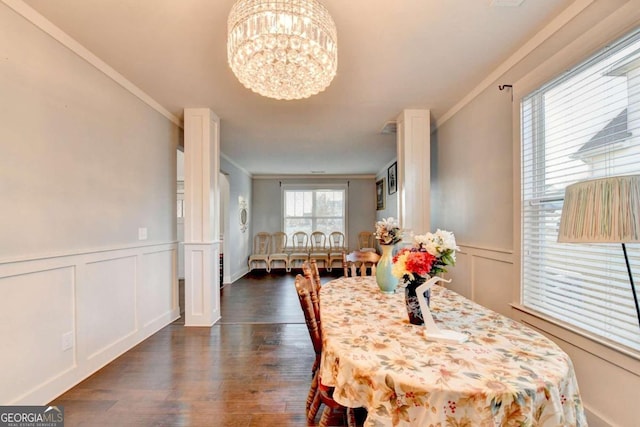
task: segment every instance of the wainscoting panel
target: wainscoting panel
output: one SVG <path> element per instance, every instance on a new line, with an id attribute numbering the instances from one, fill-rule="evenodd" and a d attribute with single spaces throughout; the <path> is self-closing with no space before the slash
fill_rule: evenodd
<path id="1" fill-rule="evenodd" d="M 478 303 L 504 315 L 511 316 L 511 305 L 513 301 L 514 289 L 513 254 L 511 250 L 490 248 L 459 244 L 460 250 L 457 254 L 456 266 L 450 269 L 446 276 L 452 279 L 451 283 L 445 286 Z"/>
<path id="2" fill-rule="evenodd" d="M 46 404 L 155 332 L 179 317 L 177 281 L 177 242 L 108 249 L 19 260 L 0 260 L 0 335 L 4 344 L 0 355 L 0 405 L 39 405 Z"/>
<path id="3" fill-rule="evenodd" d="M 220 242 L 212 242 L 210 243 L 185 243 L 185 325 L 207 327 L 212 325 L 220 319 L 220 270 L 219 266 Z"/>
<path id="4" fill-rule="evenodd" d="M 461 250 L 456 254 L 456 266 L 448 269 L 450 271 L 445 275 L 452 280 L 452 282 L 444 285 L 448 288 L 472 300 L 472 282 L 471 270 L 472 256 L 468 253 Z"/>
<path id="5" fill-rule="evenodd" d="M 69 266 L 47 270 L 27 272 L 14 276 L 0 277 L 0 311 L 3 315 L 0 324 L 0 335 L 2 342 L 0 380 L 0 402 L 7 404 L 14 396 L 27 394 L 35 385 L 52 380 L 55 376 L 73 368 L 75 364 L 74 351 L 62 351 L 62 336 L 68 333 L 73 337 L 74 289 L 74 267 Z M 41 359 L 44 354 L 47 358 L 46 363 L 42 363 Z M 16 331 L 30 331 L 30 333 L 16 333 Z"/>
<path id="6" fill-rule="evenodd" d="M 138 311 L 140 315 L 139 321 L 142 328 L 147 328 L 155 322 L 164 317 L 169 317 L 171 313 L 178 309 L 178 301 L 177 294 L 174 294 L 174 290 L 177 290 L 177 284 L 172 274 L 172 267 L 175 263 L 174 257 L 176 253 L 174 250 L 165 250 L 161 251 L 144 253 L 141 273 L 139 279 L 138 306 Z"/>
<path id="7" fill-rule="evenodd" d="M 136 332 L 136 264 L 137 258 L 134 254 L 124 258 L 106 259 L 86 264 L 86 282 L 78 288 L 78 334 L 82 339 L 79 344 L 87 358 L 91 359 L 106 351 L 115 344 Z"/>
<path id="8" fill-rule="evenodd" d="M 474 289 L 474 300 L 478 303 L 495 311 L 506 316 L 511 316 L 512 290 L 514 286 L 513 277 L 513 263 L 504 261 L 500 259 L 486 257 L 483 255 L 477 255 L 473 257 Z"/>
<path id="9" fill-rule="evenodd" d="M 205 248 L 200 248 L 200 246 L 185 244 L 185 259 L 191 262 L 186 262 L 185 281 L 185 290 L 186 294 L 185 303 L 188 305 L 186 309 L 186 316 L 191 316 L 198 318 L 204 316 L 204 296 L 205 292 L 204 287 L 205 283 L 209 283 L 205 268 L 205 260 L 209 255 Z"/>

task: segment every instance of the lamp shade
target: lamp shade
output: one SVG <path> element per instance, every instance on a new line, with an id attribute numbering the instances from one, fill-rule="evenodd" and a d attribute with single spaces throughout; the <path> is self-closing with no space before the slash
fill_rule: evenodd
<path id="1" fill-rule="evenodd" d="M 580 243 L 625 243 L 640 242 L 640 175 L 628 175 L 597 179 L 579 182 L 566 188 L 558 236 L 558 242 Z"/>

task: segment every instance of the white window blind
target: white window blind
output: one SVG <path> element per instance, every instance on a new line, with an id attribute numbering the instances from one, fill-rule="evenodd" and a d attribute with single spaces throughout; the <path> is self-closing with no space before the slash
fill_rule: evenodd
<path id="1" fill-rule="evenodd" d="M 345 233 L 346 199 L 346 186 L 317 188 L 294 186 L 283 186 L 283 201 L 284 207 L 283 230 L 289 236 L 298 231 L 303 231 L 309 234 L 315 231 L 323 231 L 327 236 L 334 231 Z"/>
<path id="2" fill-rule="evenodd" d="M 557 244 L 557 235 L 565 188 L 569 184 L 592 178 L 640 173 L 640 30 L 637 30 L 583 63 L 525 97 L 521 102 L 522 144 L 522 301 L 523 305 L 610 341 L 640 351 L 640 332 L 621 244 Z M 640 244 L 627 244 L 635 283 L 640 282 L 635 273 L 640 272 Z"/>

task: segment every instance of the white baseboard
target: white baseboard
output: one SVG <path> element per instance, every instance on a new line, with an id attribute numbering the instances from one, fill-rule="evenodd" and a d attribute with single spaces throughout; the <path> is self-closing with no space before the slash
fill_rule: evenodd
<path id="1" fill-rule="evenodd" d="M 233 283 L 238 280 L 244 276 L 249 273 L 248 267 L 245 267 L 245 268 L 237 272 L 231 276 L 231 280 L 229 284 L 232 283 Z"/>

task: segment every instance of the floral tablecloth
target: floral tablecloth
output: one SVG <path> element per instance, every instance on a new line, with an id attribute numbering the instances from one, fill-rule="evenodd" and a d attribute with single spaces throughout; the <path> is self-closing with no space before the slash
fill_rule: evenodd
<path id="1" fill-rule="evenodd" d="M 567 354 L 549 339 L 519 323 L 492 311 L 440 286 L 432 287 L 431 310 L 439 328 L 459 331 L 471 335 L 467 342 L 459 344 L 429 342 L 422 337 L 423 327 L 409 324 L 402 289 L 391 295 L 380 293 L 373 277 L 337 278 L 322 286 L 320 293 L 323 345 L 320 375 L 324 384 L 335 387 L 334 399 L 342 404 L 350 407 L 365 407 L 369 412 L 364 426 L 587 426 L 572 363 Z"/>

